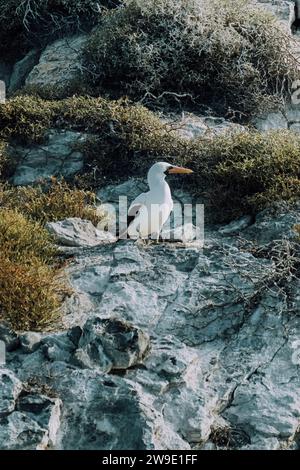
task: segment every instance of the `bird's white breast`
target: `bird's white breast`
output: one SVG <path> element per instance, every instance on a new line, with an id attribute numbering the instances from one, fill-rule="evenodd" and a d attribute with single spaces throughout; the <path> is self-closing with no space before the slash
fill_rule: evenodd
<path id="1" fill-rule="evenodd" d="M 140 209 L 138 215 L 129 228 L 128 231 L 129 236 L 137 236 L 137 234 L 142 237 L 147 237 L 154 234 L 158 236 L 163 226 L 169 217 L 173 207 L 173 203 L 169 186 L 164 180 L 161 185 L 157 185 L 146 194 L 145 202 Z"/>

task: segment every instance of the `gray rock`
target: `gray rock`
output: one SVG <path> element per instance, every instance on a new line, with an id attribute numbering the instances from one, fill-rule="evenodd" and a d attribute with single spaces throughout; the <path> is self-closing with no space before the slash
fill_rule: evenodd
<path id="1" fill-rule="evenodd" d="M 292 128 L 292 124 L 300 122 L 300 113 L 299 106 L 291 105 L 287 105 L 285 112 L 287 119 L 291 125 L 290 127 Z"/>
<path id="2" fill-rule="evenodd" d="M 298 123 L 294 123 L 289 126 L 289 129 L 295 132 L 300 132 L 300 122 Z"/>
<path id="3" fill-rule="evenodd" d="M 89 221 L 78 218 L 70 218 L 57 222 L 47 223 L 46 227 L 50 233 L 54 236 L 58 244 L 74 247 L 93 247 L 98 245 L 102 245 L 106 243 L 112 243 L 116 242 L 116 237 L 109 232 L 100 231 Z"/>
<path id="4" fill-rule="evenodd" d="M 15 64 L 13 68 L 10 80 L 9 88 L 8 90 L 10 94 L 21 88 L 24 84 L 27 77 L 37 63 L 39 59 L 40 53 L 37 49 L 33 49 L 22 59 Z"/>
<path id="5" fill-rule="evenodd" d="M 266 209 L 257 215 L 255 223 L 243 232 L 244 237 L 255 241 L 261 244 L 266 244 L 278 240 L 282 238 L 290 240 L 296 240 L 298 235 L 294 229 L 295 225 L 299 224 L 300 220 L 299 213 L 299 209 L 297 206 L 294 210 L 289 209 L 287 205 L 283 203 L 279 203 L 270 209 Z"/>
<path id="6" fill-rule="evenodd" d="M 21 348 L 24 353 L 30 354 L 37 350 L 39 347 L 42 339 L 42 335 L 40 333 L 32 332 L 27 332 L 21 335 L 20 336 L 20 340 Z"/>
<path id="7" fill-rule="evenodd" d="M 285 116 L 280 112 L 275 113 L 275 112 L 262 117 L 258 118 L 255 119 L 253 123 L 256 128 L 261 131 L 265 131 L 281 129 L 287 129 L 288 127 L 288 122 Z"/>
<path id="8" fill-rule="evenodd" d="M 245 216 L 237 220 L 235 220 L 225 226 L 221 227 L 218 231 L 223 235 L 229 235 L 236 234 L 242 231 L 247 228 L 251 224 L 252 220 L 252 216 Z"/>
<path id="9" fill-rule="evenodd" d="M 128 200 L 128 205 L 133 200 L 141 193 L 147 191 L 147 183 L 141 179 L 132 178 L 127 181 L 118 185 L 109 185 L 101 189 L 97 192 L 97 196 L 101 202 L 110 203 L 119 203 L 119 198 L 122 197 L 127 196 Z"/>
<path id="10" fill-rule="evenodd" d="M 5 342 L 6 352 L 10 352 L 16 350 L 19 346 L 19 338 L 17 334 L 7 325 L 1 322 L 0 327 L 0 341 L 1 341 Z"/>
<path id="11" fill-rule="evenodd" d="M 42 53 L 38 64 L 33 69 L 26 80 L 26 85 L 31 85 L 63 87 L 67 85 L 76 78 L 80 70 L 80 55 L 86 40 L 86 36 L 83 35 L 60 39 L 49 45 Z"/>
<path id="12" fill-rule="evenodd" d="M 35 420 L 41 428 L 47 430 L 46 438 L 48 442 L 44 442 L 42 446 L 40 444 L 39 448 L 51 447 L 55 446 L 58 432 L 60 425 L 60 419 L 62 402 L 57 398 L 49 398 L 48 396 L 36 394 L 27 394 L 19 398 L 17 405 L 17 410 L 23 413 Z"/>
<path id="13" fill-rule="evenodd" d="M 3 450 L 43 450 L 51 448 L 55 446 L 60 423 L 60 413 L 61 403 L 59 399 L 55 398 L 51 398 L 41 395 L 34 395 L 28 394 L 21 397 L 18 401 L 16 410 L 9 415 L 5 417 L 0 418 L 0 448 Z"/>
<path id="14" fill-rule="evenodd" d="M 26 414 L 17 411 L 4 418 L 0 419 L 0 446 L 1 450 L 41 450 L 46 448 L 48 441 L 47 430 L 43 428 L 33 419 Z"/>
<path id="15" fill-rule="evenodd" d="M 223 447 L 233 449 L 274 449 L 299 447 L 299 393 L 300 321 L 298 313 L 300 308 L 300 284 L 296 268 L 291 275 L 282 274 L 279 284 L 276 275 L 276 260 L 266 254 L 273 239 L 284 246 L 295 241 L 296 233 L 292 228 L 299 220 L 299 208 L 279 204 L 258 215 L 253 225 L 242 229 L 243 245 L 232 229 L 225 236 L 215 228 L 207 226 L 204 247 L 165 242 L 144 244 L 126 240 L 78 251 L 66 270 L 75 294 L 66 302 L 63 320 L 65 331 L 43 337 L 41 347 L 31 354 L 23 354 L 18 350 L 8 355 L 8 367 L 23 383 L 32 377 L 50 387 L 54 394 L 63 402 L 55 449 L 218 449 Z M 257 256 L 251 242 L 261 245 L 261 256 Z M 224 430 L 225 437 L 215 438 L 214 429 Z M 47 431 L 47 425 L 40 425 L 36 414 L 33 421 Z M 26 447 L 18 436 L 15 445 Z M 129 331 L 117 325 L 131 324 Z M 147 349 L 151 336 L 151 351 Z M 9 428 L 6 423 L 3 433 Z"/>
<path id="16" fill-rule="evenodd" d="M 50 335 L 46 337 L 42 340 L 41 348 L 45 358 L 49 361 L 56 362 L 56 361 L 63 362 L 69 362 L 76 348 L 73 341 L 71 339 L 72 335 L 67 332 L 65 333 L 61 333 Z"/>
<path id="17" fill-rule="evenodd" d="M 83 166 L 83 158 L 82 154 L 74 149 L 74 145 L 85 140 L 86 136 L 78 132 L 55 130 L 51 130 L 48 134 L 46 143 L 42 145 L 35 145 L 31 147 L 23 147 L 19 146 L 14 149 L 19 155 L 19 162 L 12 180 L 12 184 L 21 186 L 33 184 L 43 179 L 49 179 L 53 176 L 58 176 L 69 177 L 79 172 Z"/>
<path id="18" fill-rule="evenodd" d="M 9 370 L 0 368 L 0 385 L 1 383 L 0 392 L 0 418 L 10 413 L 14 410 L 17 399 L 22 390 L 22 384 L 14 374 Z"/>
<path id="19" fill-rule="evenodd" d="M 191 223 L 188 223 L 181 226 L 178 226 L 170 230 L 167 229 L 163 229 L 160 235 L 161 239 L 171 241 L 177 241 L 187 243 L 191 242 L 195 240 L 199 242 L 199 247 L 202 246 L 204 242 L 203 237 L 204 235 L 199 227 L 197 227 Z"/>
<path id="20" fill-rule="evenodd" d="M 148 335 L 126 323 L 116 319 L 106 319 L 95 318 L 88 321 L 84 327 L 81 338 L 79 342 L 79 352 L 76 357 L 81 359 L 81 364 L 85 365 L 89 367 L 99 368 L 105 371 L 127 369 L 142 362 L 149 349 L 149 339 Z"/>
<path id="21" fill-rule="evenodd" d="M 233 123 L 221 117 L 205 116 L 200 116 L 190 113 L 184 113 L 180 116 L 173 116 L 164 120 L 170 124 L 179 136 L 188 139 L 194 139 L 206 135 L 217 135 L 230 132 L 228 133 L 240 132 L 244 129 L 241 125 Z"/>

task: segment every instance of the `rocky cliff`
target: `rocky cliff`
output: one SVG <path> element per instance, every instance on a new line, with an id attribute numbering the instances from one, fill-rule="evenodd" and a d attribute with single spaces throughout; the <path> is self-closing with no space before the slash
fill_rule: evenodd
<path id="1" fill-rule="evenodd" d="M 108 232 L 99 231 L 90 222 L 75 217 L 48 223 L 47 228 L 55 235 L 70 287 L 70 293 L 63 303 L 61 321 L 50 331 L 14 331 L 5 319 L 0 324 L 0 340 L 6 344 L 6 362 L 0 365 L 0 449 L 294 449 L 300 448 L 300 339 L 300 266 L 299 243 L 299 203 L 279 202 L 254 214 L 247 214 L 226 224 L 206 222 L 204 245 L 193 238 L 154 243 L 117 239 Z M 50 128 L 44 143 L 11 142 L 16 158 L 9 181 L 11 185 L 30 185 L 53 176 L 73 177 L 84 168 L 84 151 L 77 146 L 89 137 L 88 124 L 86 130 Z M 0 66 L 0 78 L 5 80 L 10 94 L 24 86 L 54 86 L 61 89 L 76 77 L 80 66 L 80 52 L 90 32 L 86 32 L 58 39 L 40 49 L 33 48 L 11 66 Z M 214 136 L 242 131 L 245 125 L 215 114 L 185 112 L 176 115 L 176 133 L 189 142 L 209 132 Z M 117 205 L 119 196 L 127 195 L 131 201 L 145 188 L 144 178 L 124 177 L 122 182 L 110 182 L 95 188 L 100 204 Z M 300 130 L 300 111 L 289 103 L 278 111 L 257 117 L 251 122 L 262 132 L 272 129 Z M 275 14 L 289 35 L 289 23 L 293 1 L 253 1 Z M 188 191 L 186 185 L 173 190 L 174 199 L 180 204 L 204 202 Z M 171 122 L 170 113 L 160 114 L 162 122 Z M 297 54 L 297 38 L 293 38 L 294 48 L 291 53 Z"/>

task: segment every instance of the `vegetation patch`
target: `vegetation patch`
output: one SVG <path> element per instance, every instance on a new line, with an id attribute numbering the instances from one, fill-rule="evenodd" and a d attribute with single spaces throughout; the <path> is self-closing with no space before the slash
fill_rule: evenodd
<path id="1" fill-rule="evenodd" d="M 54 261 L 55 251 L 48 233 L 39 223 L 28 220 L 17 211 L 0 208 L 0 261 L 1 265 L 0 276 L 0 316 L 9 322 L 14 329 L 21 330 L 41 330 L 52 325 L 57 320 L 60 301 L 58 292 L 62 290 L 61 283 L 59 287 L 57 278 L 59 269 L 54 267 Z"/>
<path id="2" fill-rule="evenodd" d="M 18 142 L 28 144 L 41 142 L 45 136 L 46 131 L 50 128 L 53 122 L 54 116 L 53 104 L 42 100 L 37 97 L 27 96 L 21 96 L 14 99 L 5 101 L 7 102 L 0 106 L 0 137 L 4 139 L 13 139 Z"/>
<path id="3" fill-rule="evenodd" d="M 234 134 L 230 133 L 214 136 L 207 134 L 200 138 L 189 140 L 178 136 L 172 125 L 162 121 L 159 116 L 142 106 L 123 99 L 112 101 L 104 98 L 74 97 L 61 100 L 44 100 L 35 96 L 13 98 L 0 108 L 0 137 L 6 137 L 12 142 L 35 143 L 45 140 L 50 127 L 77 130 L 93 135 L 89 140 L 79 145 L 78 149 L 83 153 L 85 161 L 85 176 L 76 182 L 86 187 L 98 187 L 109 179 L 116 179 L 134 175 L 144 175 L 153 162 L 164 159 L 171 163 L 189 165 L 194 171 L 194 175 L 185 179 L 188 189 L 203 198 L 212 216 L 221 223 L 246 213 L 255 213 L 277 200 L 295 201 L 300 195 L 300 135 L 289 130 L 279 130 L 263 133 L 253 130 L 247 130 Z M 42 199 L 40 204 L 36 193 L 20 189 L 20 199 L 27 207 L 27 214 L 41 211 L 42 206 L 47 207 L 46 201 Z M 83 194 L 66 191 L 65 197 L 77 202 L 70 204 L 72 214 L 83 214 Z M 64 198 L 50 194 L 49 217 L 55 216 L 55 210 L 59 215 L 64 213 Z M 59 211 L 54 200 L 59 204 L 62 199 L 62 206 Z M 58 195 L 63 189 L 56 185 Z M 46 220 L 48 216 L 44 214 L 40 220 Z"/>
<path id="4" fill-rule="evenodd" d="M 1 254 L 0 257 L 1 266 L 0 279 L 0 302 L 1 316 L 10 323 L 15 330 L 26 330 L 43 331 L 47 328 L 51 327 L 58 319 L 58 311 L 60 304 L 60 300 L 57 292 L 60 287 L 54 271 L 38 259 L 30 259 L 30 265 L 12 262 L 6 257 Z"/>
<path id="5" fill-rule="evenodd" d="M 287 53 L 289 38 L 280 27 L 274 16 L 264 10 L 251 6 L 247 0 L 205 0 L 201 2 L 194 0 L 150 0 L 146 2 L 139 0 L 125 0 L 125 7 L 112 10 L 103 15 L 98 26 L 87 42 L 83 55 L 83 63 L 89 83 L 103 92 L 108 90 L 113 97 L 125 95 L 149 105 L 166 104 L 170 102 L 191 103 L 195 105 L 207 104 L 220 114 L 238 118 L 247 118 L 261 110 L 271 109 L 288 91 L 292 82 L 297 75 L 297 61 Z"/>
<path id="6" fill-rule="evenodd" d="M 59 318 L 59 308 L 65 296 L 69 291 L 57 259 L 57 250 L 50 235 L 42 226 L 48 221 L 60 220 L 69 217 L 79 217 L 91 220 L 95 225 L 101 220 L 102 216 L 95 208 L 95 195 L 87 191 L 71 188 L 66 182 L 53 179 L 50 184 L 44 186 L 11 188 L 7 184 L 0 186 L 0 261 L 1 265 L 0 280 L 0 317 L 8 321 L 15 330 L 44 330 L 55 325 Z"/>
<path id="7" fill-rule="evenodd" d="M 255 131 L 248 131 L 235 134 L 219 136 L 210 140 L 202 139 L 190 144 L 194 147 L 191 153 L 186 154 L 185 160 L 196 173 L 191 182 L 196 194 L 204 194 L 207 206 L 217 221 L 226 221 L 246 213 L 254 214 L 276 201 L 283 200 L 293 202 L 300 198 L 300 138 L 299 134 L 284 130 L 262 133 Z"/>
<path id="8" fill-rule="evenodd" d="M 215 444 L 217 448 L 222 449 L 237 449 L 245 445 L 250 444 L 250 438 L 247 433 L 243 430 L 239 428 L 235 428 L 228 426 L 218 427 L 212 428 L 209 438 L 210 441 Z"/>
<path id="9" fill-rule="evenodd" d="M 1 253 L 4 253 L 11 261 L 24 263 L 32 258 L 38 257 L 39 258 L 46 263 L 50 263 L 54 261 L 55 251 L 53 247 L 52 241 L 47 232 L 39 223 L 26 219 L 22 214 L 12 209 L 11 210 L 1 207 L 0 212 L 0 229 Z"/>
<path id="10" fill-rule="evenodd" d="M 32 219 L 39 222 L 44 225 L 47 222 L 52 222 L 71 217 L 77 217 L 89 220 L 96 226 L 100 221 L 102 217 L 101 213 L 96 208 L 96 197 L 94 193 L 80 189 L 73 188 L 64 181 L 53 178 L 49 184 L 34 186 L 36 187 L 11 187 L 7 185 L 0 186 L 0 205 L 8 209 L 16 209 L 28 218 Z"/>

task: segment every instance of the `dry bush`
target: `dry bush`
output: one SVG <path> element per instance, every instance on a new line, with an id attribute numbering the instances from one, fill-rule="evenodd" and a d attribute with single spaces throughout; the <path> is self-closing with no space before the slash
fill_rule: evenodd
<path id="1" fill-rule="evenodd" d="M 53 110 L 50 104 L 36 97 L 34 99 L 30 96 L 26 97 L 18 97 L 12 100 L 7 100 L 6 103 L 0 106 L 0 137 L 4 139 L 9 139 L 13 138 L 23 143 L 41 142 L 45 136 L 45 132 L 50 128 L 53 120 Z"/>
<path id="2" fill-rule="evenodd" d="M 53 178 L 49 184 L 41 185 L 34 187 L 10 187 L 7 185 L 0 186 L 0 205 L 8 209 L 16 209 L 28 218 L 35 220 L 43 224 L 71 217 L 77 217 L 89 220 L 96 226 L 102 217 L 95 205 L 96 201 L 96 195 L 89 191 L 73 188 L 64 181 Z"/>
<path id="3" fill-rule="evenodd" d="M 38 223 L 27 219 L 20 213 L 15 210 L 4 209 L 3 206 L 0 210 L 0 240 L 1 252 L 13 262 L 30 263 L 31 258 L 39 258 L 45 262 L 50 263 L 53 261 L 55 253 L 51 238 L 46 230 Z"/>
<path id="4" fill-rule="evenodd" d="M 247 131 L 231 135 L 223 135 L 210 140 L 204 139 L 199 140 L 192 152 L 186 154 L 185 160 L 196 172 L 191 182 L 196 192 L 206 197 L 207 206 L 217 221 L 226 221 L 246 213 L 256 213 L 276 201 L 283 200 L 293 202 L 300 198 L 300 135 L 290 131 L 282 130 L 263 133 L 256 131 Z"/>
<path id="5" fill-rule="evenodd" d="M 10 323 L 13 328 L 20 330 L 41 330 L 52 325 L 58 318 L 58 310 L 61 300 L 60 295 L 63 289 L 63 282 L 58 280 L 59 269 L 54 264 L 55 249 L 48 233 L 39 223 L 28 220 L 18 212 L 1 208 L 0 214 L 0 318 Z"/>
<path id="6" fill-rule="evenodd" d="M 246 432 L 240 428 L 228 426 L 222 427 L 215 427 L 211 429 L 211 433 L 209 437 L 210 441 L 215 444 L 218 449 L 237 449 L 247 444 L 250 444 L 250 438 Z"/>
<path id="7" fill-rule="evenodd" d="M 139 0 L 126 0 L 126 7 L 113 10 L 103 16 L 98 27 L 88 40 L 83 56 L 84 69 L 91 84 L 103 90 L 109 90 L 112 96 L 127 95 L 149 105 L 159 102 L 164 103 L 173 100 L 198 104 L 207 103 L 219 113 L 244 118 L 273 106 L 289 89 L 292 81 L 297 75 L 297 62 L 287 51 L 289 38 L 280 28 L 275 18 L 264 10 L 255 8 L 244 0 L 150 0 L 146 2 Z"/>
<path id="8" fill-rule="evenodd" d="M 0 274 L 0 320 L 2 318 L 9 322 L 12 327 L 17 330 L 44 330 L 52 326 L 58 319 L 58 312 L 60 301 L 58 294 L 59 285 L 56 277 L 57 273 L 39 259 L 31 258 L 29 264 L 13 262 L 1 253 L 0 258 L 1 267 Z"/>

